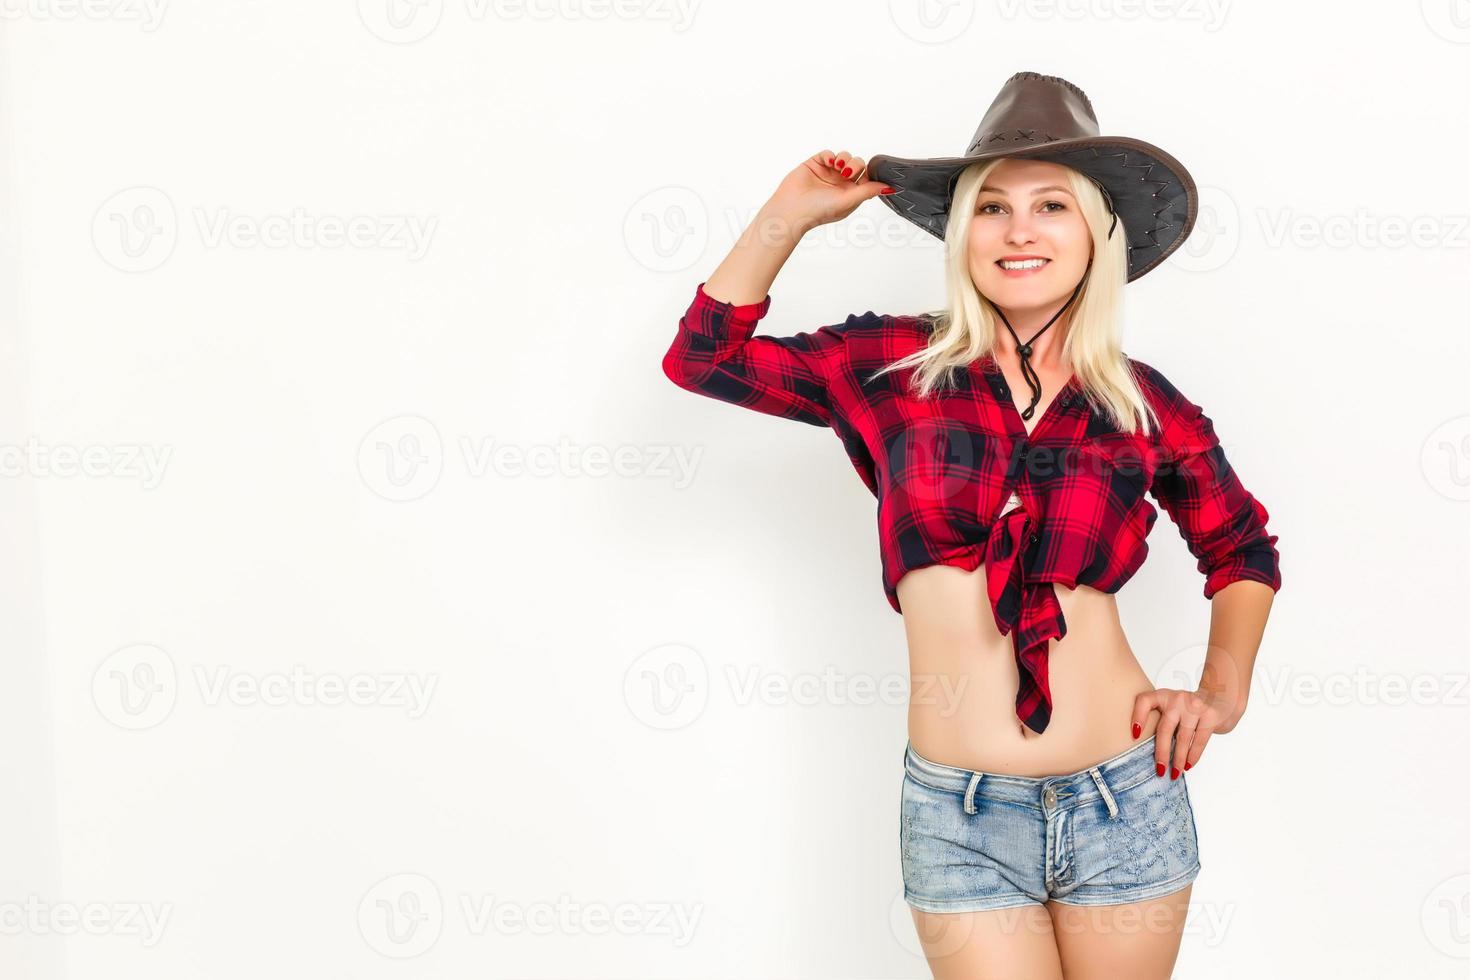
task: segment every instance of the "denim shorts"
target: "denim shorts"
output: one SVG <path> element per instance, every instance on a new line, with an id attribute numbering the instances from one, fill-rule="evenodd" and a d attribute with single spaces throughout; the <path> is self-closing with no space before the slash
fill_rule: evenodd
<path id="1" fill-rule="evenodd" d="M 1181 890 L 1196 878 L 1200 869 L 1195 822 L 1184 772 L 1176 779 L 1156 775 L 1154 736 L 1123 752 L 1077 773 L 1046 777 L 1027 777 L 971 771 L 928 761 L 906 744 L 901 799 L 900 841 L 904 898 L 911 907 L 928 912 L 982 911 L 1048 902 L 1090 906 L 1135 902 Z"/>

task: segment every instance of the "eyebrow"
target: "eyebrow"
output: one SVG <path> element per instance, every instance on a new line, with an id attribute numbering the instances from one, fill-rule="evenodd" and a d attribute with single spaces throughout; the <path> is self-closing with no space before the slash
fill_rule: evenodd
<path id="1" fill-rule="evenodd" d="M 1049 191 L 1066 193 L 1070 195 L 1071 191 L 1066 188 L 1053 185 L 1036 188 L 1032 190 L 1032 195 L 1038 195 Z M 981 193 L 988 191 L 1003 196 L 1008 196 L 1004 190 L 990 185 L 985 185 L 980 188 Z"/>

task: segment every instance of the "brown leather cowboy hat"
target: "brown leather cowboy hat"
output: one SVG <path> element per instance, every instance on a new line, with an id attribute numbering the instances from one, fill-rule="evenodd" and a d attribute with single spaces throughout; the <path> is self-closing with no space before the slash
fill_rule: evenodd
<path id="1" fill-rule="evenodd" d="M 1129 282 L 1152 270 L 1185 241 L 1198 213 L 1198 193 L 1192 176 L 1172 155 L 1149 143 L 1129 137 L 1101 136 L 1090 100 L 1080 88 L 1060 77 L 1018 71 L 1007 80 L 983 117 L 963 156 L 913 159 L 877 154 L 868 163 L 868 178 L 893 186 L 896 192 L 878 196 L 890 209 L 943 241 L 954 186 L 961 171 L 973 163 L 1003 156 L 1054 161 L 1084 172 L 1102 188 L 1112 210 L 1114 223 L 1121 220 L 1127 240 Z"/>

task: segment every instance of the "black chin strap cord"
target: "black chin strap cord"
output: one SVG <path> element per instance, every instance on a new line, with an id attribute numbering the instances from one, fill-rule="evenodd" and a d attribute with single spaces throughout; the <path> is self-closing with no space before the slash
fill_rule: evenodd
<path id="1" fill-rule="evenodd" d="M 1031 344 L 1054 323 L 1078 296 L 1085 281 L 1084 277 L 1067 301 L 1040 330 L 1036 332 L 1028 342 L 1022 343 L 1003 312 L 998 306 L 993 306 L 1016 342 L 1022 374 L 1032 394 L 1030 404 L 1020 413 L 1023 419 L 1029 421 L 1033 414 L 1041 394 L 1041 388 L 1039 378 L 1029 360 L 1033 350 Z"/>
<path id="2" fill-rule="evenodd" d="M 1111 222 L 1107 237 L 1110 240 L 1117 224 L 1118 216 L 1111 195 L 1105 186 L 1098 182 L 1094 181 L 1093 183 L 1101 193 L 1105 201 L 1107 207 L 1111 215 Z"/>

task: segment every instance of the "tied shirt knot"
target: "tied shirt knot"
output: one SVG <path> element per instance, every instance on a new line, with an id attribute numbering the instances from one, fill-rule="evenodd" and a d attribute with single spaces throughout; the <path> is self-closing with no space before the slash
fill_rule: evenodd
<path id="1" fill-rule="evenodd" d="M 1016 701 L 1016 713 L 1026 727 L 1039 734 L 1046 730 L 1053 709 L 1048 674 L 1049 641 L 1065 637 L 1066 626 L 1059 600 L 1051 581 L 1027 581 L 1027 567 L 1038 567 L 1035 558 L 1040 545 L 1039 525 L 1023 505 L 1001 515 L 991 527 L 985 550 L 987 592 L 999 633 L 1011 636 L 1020 680 Z"/>

